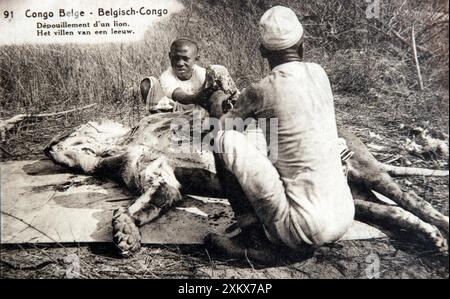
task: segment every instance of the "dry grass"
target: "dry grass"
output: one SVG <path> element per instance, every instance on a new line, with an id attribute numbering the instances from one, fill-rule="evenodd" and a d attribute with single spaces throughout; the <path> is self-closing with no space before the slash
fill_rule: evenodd
<path id="1" fill-rule="evenodd" d="M 122 102 L 131 102 L 136 94 L 137 83 L 145 76 L 160 74 L 168 65 L 167 53 L 170 43 L 178 36 L 190 36 L 199 41 L 201 50 L 201 64 L 220 63 L 227 67 L 240 88 L 262 77 L 268 70 L 258 53 L 257 26 L 259 17 L 267 7 L 276 4 L 287 4 L 301 16 L 306 32 L 306 59 L 318 62 L 328 70 L 335 90 L 353 93 L 366 92 L 373 88 L 401 92 L 415 92 L 417 88 L 411 49 L 389 34 L 393 31 L 398 32 L 406 39 L 410 39 L 410 30 L 413 23 L 416 29 L 418 44 L 433 50 L 434 55 L 420 54 L 426 87 L 431 90 L 445 89 L 448 82 L 448 41 L 446 37 L 449 24 L 441 21 L 448 18 L 448 10 L 443 1 L 391 1 L 383 6 L 380 19 L 367 19 L 365 15 L 365 1 L 354 0 L 350 1 L 263 1 L 259 0 L 239 1 L 232 0 L 195 2 L 184 0 L 186 10 L 162 22 L 150 31 L 142 41 L 130 44 L 9 46 L 0 48 L 0 118 L 18 112 L 40 112 L 73 105 L 80 106 L 95 102 L 108 106 L 120 106 Z"/>
<path id="2" fill-rule="evenodd" d="M 46 245 L 14 246 L 2 247 L 0 278 L 69 278 L 74 274 L 70 269 L 72 262 L 67 257 L 76 256 L 79 261 L 79 275 L 75 274 L 77 278 L 110 278 L 141 279 L 180 278 L 185 279 L 200 278 L 204 279 L 217 278 L 312 278 L 316 279 L 331 278 L 367 278 L 367 272 L 374 258 L 379 260 L 380 278 L 448 278 L 448 257 L 418 248 L 407 242 L 392 241 L 385 239 L 365 241 L 347 241 L 324 247 L 309 256 L 299 256 L 271 266 L 263 266 L 251 261 L 239 261 L 208 252 L 200 246 L 157 245 L 144 247 L 138 254 L 129 259 L 123 259 L 116 257 L 111 244 L 81 244 L 60 248 Z"/>

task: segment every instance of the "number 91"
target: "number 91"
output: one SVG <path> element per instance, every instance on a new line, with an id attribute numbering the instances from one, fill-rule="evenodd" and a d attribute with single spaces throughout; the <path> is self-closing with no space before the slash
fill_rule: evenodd
<path id="1" fill-rule="evenodd" d="M 4 11 L 3 14 L 4 14 L 4 18 L 13 18 L 13 11 Z"/>

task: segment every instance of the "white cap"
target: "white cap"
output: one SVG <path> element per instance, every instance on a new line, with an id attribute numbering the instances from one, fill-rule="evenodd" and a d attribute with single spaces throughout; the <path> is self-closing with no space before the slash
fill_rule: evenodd
<path id="1" fill-rule="evenodd" d="M 261 37 L 261 42 L 264 47 L 269 50 L 281 50 L 289 48 L 295 45 L 303 36 L 304 30 L 294 11 L 289 8 L 282 6 L 275 6 L 264 13 L 260 21 L 259 26 Z"/>

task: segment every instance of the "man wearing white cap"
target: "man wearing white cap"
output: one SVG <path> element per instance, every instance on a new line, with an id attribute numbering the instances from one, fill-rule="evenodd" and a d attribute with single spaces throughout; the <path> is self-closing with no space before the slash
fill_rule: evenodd
<path id="1" fill-rule="evenodd" d="M 233 237 L 216 234 L 207 235 L 205 245 L 236 257 L 246 257 L 262 262 L 268 262 L 280 254 L 280 249 L 286 248 L 297 251 L 307 248 L 314 248 L 340 239 L 351 225 L 354 217 L 354 203 L 342 167 L 338 145 L 338 139 L 332 92 L 327 75 L 318 64 L 302 62 L 304 30 L 295 13 L 289 8 L 277 6 L 268 10 L 262 17 L 259 25 L 261 37 L 261 55 L 268 60 L 271 70 L 267 77 L 243 90 L 239 99 L 232 110 L 221 116 L 222 129 L 215 137 L 215 160 L 220 181 L 226 191 L 241 231 L 240 235 Z M 226 119 L 250 118 L 271 120 L 278 120 L 277 132 L 266 132 L 269 157 L 258 151 L 240 132 L 226 129 Z M 278 134 L 274 143 L 272 134 Z"/>

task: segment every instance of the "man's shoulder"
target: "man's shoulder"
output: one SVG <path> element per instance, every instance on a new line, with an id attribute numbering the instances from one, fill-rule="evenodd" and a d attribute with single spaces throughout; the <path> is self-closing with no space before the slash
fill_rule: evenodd
<path id="1" fill-rule="evenodd" d="M 173 79 L 171 78 L 175 79 L 175 75 L 176 76 L 172 68 L 173 67 L 170 67 L 166 69 L 160 76 L 160 80 L 162 80 Z"/>
<path id="2" fill-rule="evenodd" d="M 317 78 L 321 78 L 328 77 L 326 72 L 324 68 L 319 64 L 314 62 L 308 62 L 302 61 L 302 62 L 291 64 L 286 70 L 293 73 L 306 73 L 310 74 L 310 76 Z M 271 73 L 272 77 L 277 77 L 277 72 L 272 71 Z"/>
<path id="3" fill-rule="evenodd" d="M 206 76 L 206 68 L 204 68 L 196 64 L 193 67 L 193 72 L 194 70 L 195 77 L 199 78 L 202 83 L 205 80 Z"/>
<path id="4" fill-rule="evenodd" d="M 324 69 L 320 64 L 313 62 L 304 62 L 305 66 L 310 70 L 314 72 L 315 72 L 327 75 L 326 74 L 326 71 Z"/>
<path id="5" fill-rule="evenodd" d="M 249 90 L 256 94 L 260 94 L 264 92 L 264 90 L 268 89 L 273 83 L 275 75 L 275 73 L 271 71 L 269 74 L 268 74 L 263 78 L 258 81 L 251 84 L 247 87 Z"/>
<path id="6" fill-rule="evenodd" d="M 203 67 L 199 65 L 195 64 L 194 63 L 193 68 L 194 70 L 199 72 L 206 73 L 206 68 Z"/>

